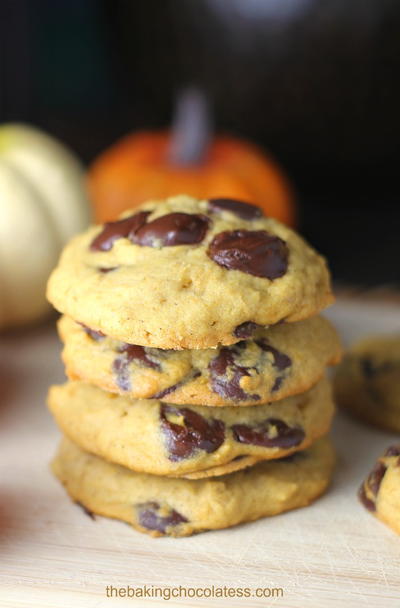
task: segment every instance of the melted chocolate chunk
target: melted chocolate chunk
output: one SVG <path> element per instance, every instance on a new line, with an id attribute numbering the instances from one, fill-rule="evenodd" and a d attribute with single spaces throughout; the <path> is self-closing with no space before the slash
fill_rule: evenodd
<path id="1" fill-rule="evenodd" d="M 128 238 L 131 233 L 134 232 L 144 224 L 150 212 L 145 212 L 143 211 L 118 221 L 106 223 L 103 228 L 103 230 L 95 237 L 90 246 L 91 251 L 107 251 L 111 250 L 115 241 L 121 238 Z"/>
<path id="2" fill-rule="evenodd" d="M 365 390 L 371 401 L 381 408 L 387 407 L 385 400 L 385 394 L 376 383 L 376 378 L 386 373 L 391 372 L 397 368 L 399 364 L 387 361 L 379 364 L 375 362 L 368 357 L 362 357 L 359 361 L 360 369 L 365 381 L 364 386 Z"/>
<path id="3" fill-rule="evenodd" d="M 177 390 L 177 388 L 181 386 L 181 383 L 176 383 L 175 385 L 171 385 L 171 386 L 156 393 L 150 398 L 154 399 L 162 399 L 166 396 Z"/>
<path id="4" fill-rule="evenodd" d="M 191 373 L 187 375 L 184 379 L 177 383 L 158 392 L 151 397 L 153 399 L 161 399 L 175 391 L 183 385 L 192 380 L 200 376 L 201 374 L 200 370 L 196 370 Z"/>
<path id="5" fill-rule="evenodd" d="M 125 354 L 127 359 L 129 362 L 134 361 L 138 362 L 142 364 L 146 367 L 161 370 L 161 366 L 160 363 L 149 358 L 146 348 L 142 346 L 131 344 L 125 343 L 120 346 L 120 352 Z"/>
<path id="6" fill-rule="evenodd" d="M 259 400 L 260 396 L 256 394 L 248 394 L 240 387 L 240 381 L 243 376 L 251 376 L 250 371 L 254 370 L 258 373 L 257 367 L 246 367 L 239 365 L 236 359 L 242 349 L 246 348 L 246 342 L 240 342 L 230 347 L 222 347 L 218 355 L 210 362 L 209 367 L 211 382 L 211 386 L 214 392 L 227 399 L 240 401 L 247 400 Z M 271 353 L 273 356 L 273 364 L 278 371 L 282 372 L 291 366 L 292 362 L 289 357 L 261 339 L 254 341 L 262 351 Z M 281 386 L 284 378 L 282 375 L 276 378 L 273 386 L 271 392 L 278 390 Z"/>
<path id="7" fill-rule="evenodd" d="M 281 388 L 283 381 L 284 377 L 282 376 L 277 376 L 273 385 L 271 389 L 271 393 L 275 392 Z"/>
<path id="8" fill-rule="evenodd" d="M 358 495 L 359 499 L 364 506 L 370 511 L 373 512 L 376 510 L 376 506 L 374 501 L 367 497 L 367 496 L 364 485 L 363 483 L 358 490 Z"/>
<path id="9" fill-rule="evenodd" d="M 241 378 L 245 376 L 250 376 L 250 370 L 256 370 L 256 367 L 246 367 L 238 364 L 235 357 L 239 355 L 241 350 L 246 346 L 245 342 L 240 342 L 230 347 L 225 347 L 221 348 L 219 354 L 209 363 L 209 370 L 212 390 L 224 398 L 235 401 L 252 400 L 258 401 L 261 397 L 256 394 L 248 394 L 241 388 L 240 383 Z"/>
<path id="10" fill-rule="evenodd" d="M 157 362 L 148 357 L 145 347 L 131 344 L 123 343 L 119 349 L 120 355 L 113 361 L 113 370 L 116 375 L 116 381 L 118 385 L 122 390 L 126 391 L 130 390 L 131 386 L 129 370 L 129 364 L 134 361 L 146 367 L 158 370 L 161 370 L 161 365 Z"/>
<path id="11" fill-rule="evenodd" d="M 268 344 L 266 340 L 261 339 L 254 342 L 265 352 L 268 352 L 272 354 L 274 359 L 273 365 L 280 371 L 284 371 L 284 370 L 292 365 L 292 360 L 285 354 L 281 352 L 274 347 Z"/>
<path id="12" fill-rule="evenodd" d="M 108 267 L 110 268 L 102 267 L 98 268 L 99 272 L 103 273 L 104 274 L 111 272 L 117 269 L 119 267 L 115 266 L 117 267 Z"/>
<path id="13" fill-rule="evenodd" d="M 138 523 L 144 528 L 157 531 L 163 534 L 167 532 L 168 528 L 177 526 L 188 521 L 185 517 L 173 509 L 168 509 L 169 513 L 167 516 L 159 514 L 160 506 L 157 502 L 148 502 L 137 505 L 138 515 Z"/>
<path id="14" fill-rule="evenodd" d="M 384 464 L 378 461 L 369 475 L 367 479 L 366 484 L 373 495 L 376 496 L 378 494 L 382 480 L 386 472 L 387 468 Z"/>
<path id="15" fill-rule="evenodd" d="M 233 334 L 236 338 L 246 339 L 251 337 L 257 329 L 261 326 L 252 321 L 248 321 L 241 324 L 234 329 Z"/>
<path id="16" fill-rule="evenodd" d="M 93 520 L 95 520 L 95 514 L 86 507 L 85 505 L 78 501 L 76 501 L 77 506 L 78 506 L 82 509 L 85 514 Z"/>
<path id="17" fill-rule="evenodd" d="M 94 330 L 90 328 L 82 323 L 79 323 L 84 330 L 86 334 L 96 341 L 99 341 L 105 338 L 105 334 L 103 332 Z"/>
<path id="18" fill-rule="evenodd" d="M 400 456 L 400 445 L 395 445 L 388 447 L 386 451 L 385 452 L 384 457 L 387 457 Z"/>
<path id="19" fill-rule="evenodd" d="M 203 450 L 210 454 L 215 451 L 223 444 L 225 437 L 225 426 L 223 422 L 212 418 L 207 420 L 189 408 L 176 408 L 162 403 L 160 411 L 161 427 L 166 439 L 166 444 L 169 454 L 170 461 L 178 461 L 190 457 L 197 450 Z M 172 416 L 183 416 L 183 425 L 172 422 L 168 419 Z"/>
<path id="20" fill-rule="evenodd" d="M 304 440 L 305 434 L 303 430 L 299 427 L 290 427 L 282 420 L 270 418 L 265 420 L 262 424 L 255 427 L 248 426 L 243 424 L 233 425 L 232 429 L 235 439 L 241 443 L 249 444 L 266 447 L 271 447 L 290 448 L 298 445 Z"/>
<path id="21" fill-rule="evenodd" d="M 228 211 L 237 216 L 245 220 L 249 220 L 249 221 L 257 219 L 263 216 L 262 210 L 255 205 L 237 200 L 226 198 L 216 198 L 208 200 L 208 207 L 210 212 Z"/>
<path id="22" fill-rule="evenodd" d="M 289 251 L 285 242 L 280 238 L 265 231 L 236 230 L 223 232 L 216 235 L 211 242 L 207 252 L 210 258 L 224 268 L 238 270 L 256 276 L 272 280 L 283 276 L 287 271 Z"/>
<path id="23" fill-rule="evenodd" d="M 367 358 L 361 358 L 360 363 L 363 375 L 367 378 L 372 378 L 375 374 L 375 370 L 374 368 L 371 360 Z"/>
<path id="24" fill-rule="evenodd" d="M 367 357 L 360 358 L 360 364 L 362 372 L 364 376 L 367 380 L 372 379 L 377 375 L 395 370 L 399 364 L 396 362 L 387 361 L 380 364 L 375 364 L 371 359 Z"/>
<path id="25" fill-rule="evenodd" d="M 129 362 L 127 361 L 126 357 L 121 356 L 116 358 L 113 363 L 112 368 L 116 378 L 116 382 L 119 388 L 124 391 L 129 391 L 131 388 L 131 384 L 129 371 L 128 366 Z"/>
<path id="26" fill-rule="evenodd" d="M 175 212 L 160 217 L 146 224 L 143 223 L 139 228 L 130 234 L 130 239 L 135 243 L 142 246 L 155 247 L 186 245 L 197 244 L 202 241 L 207 231 L 209 224 L 209 219 L 203 215 L 199 215 Z"/>
<path id="27" fill-rule="evenodd" d="M 378 495 L 382 481 L 387 471 L 387 467 L 382 461 L 378 461 L 359 490 L 358 494 L 359 498 L 366 508 L 371 511 L 376 511 L 376 499 Z M 400 446 L 390 446 L 386 451 L 383 457 L 394 457 L 400 456 Z M 372 499 L 367 496 L 367 488 L 372 495 Z"/>
<path id="28" fill-rule="evenodd" d="M 278 371 L 283 372 L 292 365 L 292 360 L 288 356 L 269 344 L 263 339 L 261 339 L 254 342 L 265 352 L 273 354 L 273 365 Z M 278 375 L 271 389 L 271 393 L 275 392 L 281 388 L 284 379 L 284 375 Z"/>

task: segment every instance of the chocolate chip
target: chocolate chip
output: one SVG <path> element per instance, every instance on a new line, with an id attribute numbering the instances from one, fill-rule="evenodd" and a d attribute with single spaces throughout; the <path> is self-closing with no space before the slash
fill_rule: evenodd
<path id="1" fill-rule="evenodd" d="M 117 267 L 108 267 L 110 268 L 102 267 L 98 268 L 99 272 L 103 273 L 104 274 L 111 272 L 117 269 L 119 267 L 115 266 Z"/>
<path id="2" fill-rule="evenodd" d="M 369 475 L 367 479 L 366 484 L 373 495 L 376 496 L 378 494 L 382 480 L 386 472 L 387 468 L 384 464 L 378 461 Z"/>
<path id="3" fill-rule="evenodd" d="M 272 280 L 283 276 L 287 272 L 289 250 L 285 242 L 280 238 L 265 231 L 236 230 L 223 232 L 216 235 L 211 242 L 207 253 L 211 259 L 224 268 L 238 270 L 256 276 Z"/>
<path id="4" fill-rule="evenodd" d="M 273 448 L 271 447 L 289 448 L 299 445 L 304 439 L 305 435 L 304 431 L 299 427 L 291 427 L 281 420 L 277 419 L 269 418 L 259 425 L 255 427 L 248 426 L 243 424 L 233 425 L 232 430 L 235 438 L 238 442 L 248 444 Z"/>
<path id="5" fill-rule="evenodd" d="M 127 343 L 123 343 L 119 349 L 121 353 L 125 354 L 127 359 L 129 362 L 134 361 L 142 364 L 146 367 L 161 370 L 161 367 L 159 362 L 152 360 L 149 356 L 146 348 L 142 346 Z"/>
<path id="6" fill-rule="evenodd" d="M 288 356 L 269 344 L 265 339 L 262 339 L 254 341 L 264 352 L 271 353 L 273 357 L 273 366 L 279 371 L 283 372 L 292 365 L 292 360 Z M 271 389 L 271 393 L 275 392 L 281 388 L 284 379 L 284 375 L 278 375 Z"/>
<path id="7" fill-rule="evenodd" d="M 370 511 L 372 512 L 376 511 L 376 506 L 374 501 L 367 497 L 367 496 L 364 485 L 363 483 L 358 490 L 358 495 L 359 499 L 364 506 Z"/>
<path id="8" fill-rule="evenodd" d="M 77 500 L 75 504 L 81 508 L 85 514 L 93 520 L 95 520 L 96 519 L 94 513 L 88 509 L 85 505 L 78 501 Z"/>
<path id="9" fill-rule="evenodd" d="M 208 207 L 210 212 L 228 211 L 241 218 L 249 221 L 257 219 L 263 216 L 262 210 L 255 205 L 237 200 L 226 198 L 216 198 L 208 200 Z"/>
<path id="10" fill-rule="evenodd" d="M 150 212 L 145 212 L 143 211 L 118 221 L 106 223 L 103 228 L 103 229 L 91 243 L 90 248 L 93 251 L 110 251 L 115 241 L 121 238 L 128 238 L 131 232 L 135 232 L 138 228 L 144 224 Z"/>
<path id="11" fill-rule="evenodd" d="M 164 389 L 158 392 L 151 397 L 153 399 L 161 399 L 175 391 L 182 386 L 188 382 L 200 376 L 202 372 L 195 370 L 189 374 L 183 379 L 179 382 Z"/>
<path id="12" fill-rule="evenodd" d="M 362 358 L 361 360 L 360 358 L 360 363 L 363 375 L 367 378 L 372 378 L 375 374 L 375 370 L 373 366 L 372 361 L 368 358 Z"/>
<path id="13" fill-rule="evenodd" d="M 166 444 L 169 454 L 170 461 L 178 461 L 189 457 L 197 450 L 203 450 L 209 454 L 215 451 L 223 444 L 225 437 L 225 426 L 223 422 L 212 418 L 208 420 L 192 410 L 188 408 L 176 408 L 162 403 L 160 410 L 161 427 L 166 439 Z M 183 424 L 178 424 L 170 421 L 171 416 L 183 417 Z"/>
<path id="14" fill-rule="evenodd" d="M 237 358 L 246 347 L 246 342 L 242 341 L 230 347 L 221 348 L 219 354 L 210 362 L 209 367 L 210 377 L 212 390 L 224 398 L 238 401 L 249 400 L 259 400 L 260 396 L 256 394 L 248 394 L 241 388 L 240 383 L 241 378 L 245 376 L 250 376 L 251 369 L 259 374 L 257 367 L 248 367 L 242 366 L 238 363 Z M 264 352 L 273 354 L 273 366 L 280 372 L 284 372 L 292 363 L 291 359 L 286 355 L 267 343 L 266 339 L 255 340 L 255 344 Z M 279 389 L 285 376 L 281 375 L 276 378 L 271 390 L 273 392 Z"/>
<path id="15" fill-rule="evenodd" d="M 261 397 L 256 394 L 248 394 L 241 388 L 240 383 L 241 378 L 245 376 L 251 376 L 250 371 L 257 369 L 254 367 L 247 367 L 239 365 L 235 358 L 240 355 L 240 351 L 246 346 L 245 342 L 240 342 L 230 347 L 225 347 L 221 348 L 218 355 L 210 362 L 209 367 L 210 378 L 212 390 L 224 398 L 235 401 L 252 400 L 258 401 Z"/>
<path id="16" fill-rule="evenodd" d="M 236 337 L 242 339 L 250 338 L 259 327 L 261 327 L 261 326 L 252 321 L 248 321 L 239 325 L 234 329 L 233 334 Z"/>
<path id="17" fill-rule="evenodd" d="M 138 523 L 145 529 L 157 531 L 163 534 L 167 532 L 168 528 L 177 526 L 188 521 L 185 517 L 172 508 L 167 508 L 169 515 L 160 515 L 160 505 L 156 502 L 139 503 L 136 507 L 138 511 Z"/>
<path id="18" fill-rule="evenodd" d="M 360 358 L 360 363 L 361 369 L 363 374 L 366 379 L 373 379 L 376 375 L 385 373 L 390 372 L 396 370 L 400 365 L 396 362 L 387 361 L 378 365 L 371 360 L 371 359 L 367 357 Z"/>
<path id="19" fill-rule="evenodd" d="M 129 365 L 133 361 L 142 365 L 145 367 L 154 369 L 161 370 L 161 365 L 156 361 L 152 360 L 149 356 L 145 347 L 126 343 L 123 343 L 119 348 L 120 355 L 113 361 L 113 370 L 116 375 L 116 380 L 117 384 L 122 390 L 127 391 L 131 389 L 131 386 L 129 370 Z"/>
<path id="20" fill-rule="evenodd" d="M 131 385 L 130 376 L 128 368 L 128 363 L 125 357 L 117 357 L 114 361 L 112 367 L 113 371 L 116 377 L 116 382 L 119 388 L 124 391 L 128 391 L 131 389 Z"/>
<path id="21" fill-rule="evenodd" d="M 284 377 L 282 376 L 277 376 L 271 389 L 271 393 L 275 392 L 281 388 L 283 381 Z"/>
<path id="22" fill-rule="evenodd" d="M 207 231 L 209 224 L 209 220 L 205 215 L 200 215 L 174 212 L 160 217 L 146 224 L 142 224 L 137 230 L 131 232 L 130 239 L 135 243 L 142 246 L 156 247 L 185 245 L 201 243 Z"/>
<path id="23" fill-rule="evenodd" d="M 96 341 L 99 341 L 105 338 L 105 334 L 103 332 L 94 330 L 90 328 L 82 323 L 79 323 L 84 330 L 86 334 Z"/>
<path id="24" fill-rule="evenodd" d="M 387 457 L 400 456 L 400 445 L 395 445 L 388 447 L 386 451 L 385 452 L 384 457 Z"/>
<path id="25" fill-rule="evenodd" d="M 262 339 L 254 341 L 264 352 L 272 353 L 274 361 L 273 364 L 279 371 L 283 371 L 292 365 L 292 360 L 288 356 L 269 344 L 266 340 Z"/>
<path id="26" fill-rule="evenodd" d="M 363 484 L 360 488 L 358 494 L 359 498 L 366 508 L 371 511 L 376 511 L 376 499 L 378 495 L 382 481 L 387 471 L 387 466 L 382 462 L 378 460 L 374 467 Z M 400 456 L 400 446 L 390 446 L 386 451 L 383 458 L 395 457 Z M 372 495 L 371 499 L 367 496 L 366 490 L 367 488 Z"/>
<path id="27" fill-rule="evenodd" d="M 154 394 L 151 398 L 154 399 L 162 399 L 176 390 L 180 385 L 180 383 L 176 383 L 175 385 L 172 385 Z"/>

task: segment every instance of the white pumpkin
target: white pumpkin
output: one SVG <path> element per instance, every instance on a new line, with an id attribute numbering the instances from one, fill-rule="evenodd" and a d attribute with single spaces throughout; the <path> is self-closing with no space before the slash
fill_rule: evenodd
<path id="1" fill-rule="evenodd" d="M 28 323 L 40 318 L 50 309 L 45 298 L 45 286 L 49 274 L 56 263 L 62 247 L 69 238 L 86 227 L 90 220 L 90 208 L 86 193 L 83 167 L 75 156 L 63 145 L 48 135 L 30 126 L 19 124 L 7 124 L 0 127 L 0 329 Z"/>

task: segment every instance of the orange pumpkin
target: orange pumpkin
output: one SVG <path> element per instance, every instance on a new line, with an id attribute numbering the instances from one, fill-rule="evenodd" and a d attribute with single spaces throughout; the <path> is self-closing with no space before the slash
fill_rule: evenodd
<path id="1" fill-rule="evenodd" d="M 135 206 L 148 199 L 157 199 L 172 195 L 184 193 L 200 198 L 221 197 L 233 198 L 257 204 L 264 209 L 266 215 L 272 216 L 290 225 L 295 224 L 295 212 L 293 198 L 289 185 L 277 164 L 266 156 L 255 146 L 247 142 L 230 137 L 220 136 L 214 138 L 198 164 L 178 165 L 168 161 L 171 142 L 171 132 L 138 132 L 123 138 L 99 156 L 91 166 L 88 178 L 90 195 L 93 202 L 97 221 L 103 222 L 115 219 L 122 211 Z"/>

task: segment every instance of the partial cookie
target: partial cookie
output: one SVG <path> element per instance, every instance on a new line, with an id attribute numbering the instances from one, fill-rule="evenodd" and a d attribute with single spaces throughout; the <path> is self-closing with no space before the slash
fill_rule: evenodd
<path id="1" fill-rule="evenodd" d="M 234 345 L 215 349 L 173 351 L 130 345 L 107 337 L 75 322 L 64 315 L 58 323 L 59 333 L 64 343 L 63 358 L 68 376 L 72 379 L 80 379 L 108 391 L 119 393 L 135 398 L 159 398 L 169 403 L 218 406 L 235 405 L 246 406 L 281 400 L 289 396 L 306 391 L 322 377 L 327 365 L 337 363 L 340 357 L 341 349 L 337 333 L 328 320 L 318 317 L 291 324 L 280 324 L 267 329 L 258 329 L 252 339 L 244 340 Z"/>
<path id="2" fill-rule="evenodd" d="M 383 455 L 377 462 L 371 472 L 362 485 L 359 491 L 359 498 L 365 507 L 378 518 L 389 526 L 400 535 L 400 445 L 389 447 Z"/>
<path id="3" fill-rule="evenodd" d="M 334 409 L 329 382 L 324 378 L 314 387 L 305 393 L 275 403 L 248 408 L 225 407 L 221 408 L 170 405 L 157 400 L 135 400 L 109 393 L 81 382 L 72 382 L 50 388 L 49 407 L 62 431 L 83 449 L 115 463 L 140 472 L 178 477 L 219 475 L 225 472 L 241 469 L 259 460 L 280 458 L 305 448 L 329 430 Z"/>
<path id="4" fill-rule="evenodd" d="M 48 283 L 48 298 L 56 309 L 95 330 L 127 343 L 166 349 L 189 349 L 215 347 L 220 344 L 230 345 L 249 335 L 257 325 L 268 326 L 283 320 L 293 322 L 311 317 L 333 302 L 326 262 L 303 239 L 286 226 L 271 218 L 265 218 L 258 207 L 230 200 L 197 200 L 184 195 L 161 201 L 151 201 L 124 215 L 124 219 L 102 226 L 96 226 L 72 240 L 66 248 Z"/>
<path id="5" fill-rule="evenodd" d="M 296 454 L 284 460 L 260 463 L 250 469 L 216 478 L 203 480 L 172 479 L 137 473 L 117 465 L 113 465 L 81 450 L 68 439 L 64 439 L 53 463 L 53 470 L 72 498 L 90 512 L 126 521 L 139 531 L 155 536 L 185 536 L 202 531 L 225 528 L 308 505 L 325 491 L 330 481 L 334 465 L 334 452 L 329 440 L 325 439 L 319 441 L 307 451 Z"/>
<path id="6" fill-rule="evenodd" d="M 336 371 L 334 386 L 337 403 L 362 420 L 390 431 L 400 431 L 400 336 L 377 336 L 367 338 L 353 345 Z"/>

